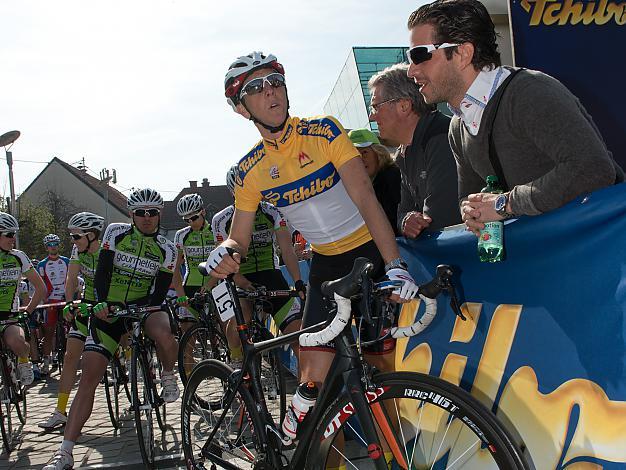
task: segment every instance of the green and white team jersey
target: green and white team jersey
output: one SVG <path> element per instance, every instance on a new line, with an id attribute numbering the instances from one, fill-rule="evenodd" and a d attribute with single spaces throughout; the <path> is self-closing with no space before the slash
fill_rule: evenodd
<path id="1" fill-rule="evenodd" d="M 101 301 L 127 303 L 147 297 L 152 293 L 154 281 L 159 271 L 173 273 L 176 263 L 177 253 L 175 245 L 164 237 L 158 234 L 150 235 L 143 234 L 135 227 L 130 224 L 122 223 L 113 223 L 108 226 L 103 237 L 101 249 L 113 251 L 113 270 L 111 274 L 107 299 L 97 299 Z"/>
<path id="2" fill-rule="evenodd" d="M 185 276 L 184 285 L 196 287 L 203 285 L 207 277 L 199 273 L 198 266 L 199 264 L 206 261 L 210 253 L 215 248 L 215 240 L 213 232 L 209 223 L 205 221 L 204 226 L 198 231 L 193 231 L 190 227 L 186 227 L 176 232 L 174 240 L 177 249 L 184 254 L 185 270 Z"/>
<path id="3" fill-rule="evenodd" d="M 0 250 L 0 312 L 4 313 L 11 312 L 18 303 L 19 289 L 22 276 L 29 272 L 33 267 L 31 262 L 27 255 L 21 251 L 13 249 L 8 252 Z"/>
<path id="4" fill-rule="evenodd" d="M 258 207 L 255 216 L 251 241 L 246 257 L 247 261 L 240 265 L 240 273 L 244 274 L 267 270 L 279 269 L 279 260 L 277 252 L 277 243 L 275 235 L 276 230 L 287 230 L 287 222 L 279 210 L 272 204 L 262 201 Z M 212 229 L 218 243 L 228 238 L 232 217 L 234 213 L 234 206 L 231 205 L 215 215 L 212 221 Z"/>
<path id="5" fill-rule="evenodd" d="M 70 264 L 76 264 L 80 265 L 80 272 L 84 282 L 84 300 L 91 301 L 96 301 L 96 295 L 94 283 L 94 279 L 99 257 L 100 249 L 98 249 L 94 254 L 87 252 L 79 253 L 76 245 L 74 245 L 72 251 L 70 259 Z"/>

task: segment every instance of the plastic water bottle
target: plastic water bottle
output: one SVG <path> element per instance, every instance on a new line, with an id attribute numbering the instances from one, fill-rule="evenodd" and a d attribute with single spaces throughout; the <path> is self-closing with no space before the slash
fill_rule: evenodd
<path id="1" fill-rule="evenodd" d="M 318 394 L 318 390 L 313 382 L 301 383 L 293 396 L 291 405 L 288 409 L 282 425 L 283 434 L 286 440 L 292 441 L 296 436 L 298 423 L 302 422 L 311 407 L 315 404 Z"/>
<path id="2" fill-rule="evenodd" d="M 481 262 L 496 262 L 501 261 L 504 257 L 503 230 L 503 221 L 485 222 L 485 228 L 481 230 L 477 245 L 479 258 Z M 500 194 L 504 192 L 500 188 L 497 176 L 491 175 L 486 178 L 487 186 L 481 190 L 482 193 Z"/>

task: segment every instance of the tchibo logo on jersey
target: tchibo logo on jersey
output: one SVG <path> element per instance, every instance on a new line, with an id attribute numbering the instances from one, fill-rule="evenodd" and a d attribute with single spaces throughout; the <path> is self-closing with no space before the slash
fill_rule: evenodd
<path id="1" fill-rule="evenodd" d="M 283 207 L 303 201 L 328 190 L 341 181 L 337 171 L 332 163 L 329 163 L 313 173 L 290 184 L 267 190 L 261 192 L 265 200 L 278 207 Z"/>
<path id="2" fill-rule="evenodd" d="M 138 273 L 146 275 L 155 275 L 160 267 L 160 263 L 152 260 L 131 255 L 127 253 L 119 252 L 119 251 L 115 253 L 114 264 L 115 266 L 123 268 L 127 270 L 135 271 Z"/>
<path id="3" fill-rule="evenodd" d="M 330 119 L 325 118 L 318 120 L 302 120 L 298 123 L 297 132 L 302 135 L 321 137 L 325 138 L 328 142 L 332 142 L 341 132 L 338 126 Z"/>
<path id="4" fill-rule="evenodd" d="M 236 181 L 237 185 L 241 186 L 246 174 L 266 155 L 264 144 L 262 143 L 257 146 L 242 159 L 239 163 L 238 167 L 239 171 L 236 177 Z"/>

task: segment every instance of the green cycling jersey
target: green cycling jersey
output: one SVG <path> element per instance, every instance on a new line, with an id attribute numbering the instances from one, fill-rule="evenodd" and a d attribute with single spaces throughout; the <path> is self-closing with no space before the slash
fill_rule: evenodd
<path id="1" fill-rule="evenodd" d="M 90 253 L 87 251 L 83 252 L 79 252 L 76 246 L 74 244 L 70 259 L 70 264 L 76 264 L 80 265 L 80 272 L 85 284 L 84 295 L 84 300 L 89 301 L 96 301 L 96 295 L 94 281 L 100 250 L 99 248 L 95 253 Z"/>
<path id="2" fill-rule="evenodd" d="M 108 226 L 103 237 L 101 248 L 101 252 L 111 252 L 112 260 L 112 268 L 105 266 L 99 270 L 95 280 L 96 289 L 98 294 L 98 300 L 116 303 L 128 303 L 146 299 L 151 296 L 157 276 L 160 271 L 172 275 L 176 262 L 177 252 L 173 243 L 159 234 L 145 235 L 132 225 L 124 223 L 115 223 Z M 106 277 L 111 276 L 107 286 L 101 287 L 100 272 Z M 102 291 L 106 291 L 106 299 L 100 299 Z"/>
<path id="3" fill-rule="evenodd" d="M 185 276 L 184 285 L 194 287 L 202 286 L 207 278 L 199 272 L 198 266 L 201 262 L 205 262 L 209 255 L 215 246 L 215 240 L 213 232 L 209 223 L 205 221 L 203 227 L 197 231 L 192 230 L 191 227 L 186 227 L 176 232 L 174 242 L 179 252 L 183 253 L 185 265 Z"/>
<path id="4" fill-rule="evenodd" d="M 29 272 L 33 267 L 31 262 L 27 255 L 21 251 L 13 249 L 7 252 L 0 250 L 0 312 L 4 313 L 14 311 L 18 304 L 19 288 L 22 276 Z"/>
<path id="5" fill-rule="evenodd" d="M 245 274 L 261 271 L 278 269 L 279 263 L 276 247 L 277 243 L 275 235 L 275 231 L 288 229 L 286 221 L 278 209 L 270 203 L 262 201 L 256 210 L 251 241 L 247 254 L 247 261 L 241 264 L 239 272 Z M 220 243 L 228 237 L 231 222 L 234 211 L 234 206 L 229 206 L 215 215 L 212 221 L 212 226 L 216 239 Z"/>

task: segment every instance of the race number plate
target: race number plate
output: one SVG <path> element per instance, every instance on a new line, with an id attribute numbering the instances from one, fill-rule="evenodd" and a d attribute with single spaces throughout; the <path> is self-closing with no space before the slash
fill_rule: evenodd
<path id="1" fill-rule="evenodd" d="M 216 287 L 212 289 L 212 295 L 219 313 L 220 318 L 223 322 L 227 321 L 235 315 L 234 302 L 227 288 L 226 282 L 220 282 Z"/>

